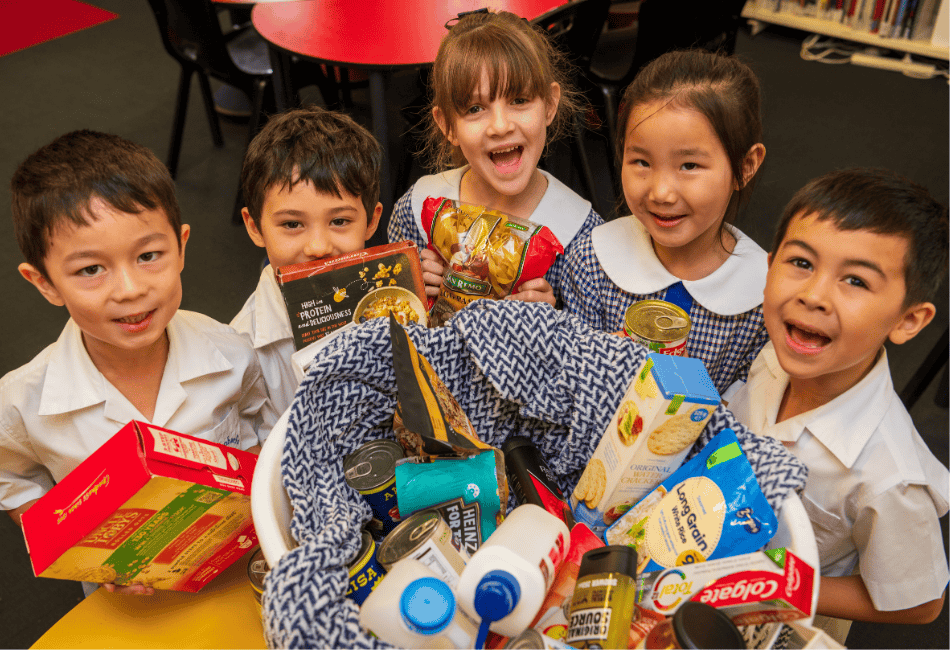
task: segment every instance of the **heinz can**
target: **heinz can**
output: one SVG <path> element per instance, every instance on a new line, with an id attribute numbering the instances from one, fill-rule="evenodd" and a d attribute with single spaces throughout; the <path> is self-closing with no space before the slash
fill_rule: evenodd
<path id="1" fill-rule="evenodd" d="M 395 477 L 395 463 L 406 456 L 403 449 L 396 441 L 381 439 L 366 443 L 344 459 L 344 471 L 346 482 L 363 496 L 372 508 L 374 516 L 369 525 L 377 533 L 385 535 L 395 528 L 400 519 L 397 505 Z"/>
<path id="2" fill-rule="evenodd" d="M 691 325 L 690 317 L 685 310 L 675 304 L 659 300 L 647 300 L 635 303 L 627 308 L 624 321 L 624 331 L 627 336 L 637 341 L 654 352 L 670 355 L 685 356 L 686 344 Z"/>
<path id="3" fill-rule="evenodd" d="M 461 573 L 470 557 L 445 521 L 437 510 L 431 509 L 415 513 L 399 524 L 380 544 L 377 556 L 379 561 L 385 570 L 389 571 L 395 563 L 406 557 L 414 559 L 429 567 L 445 581 L 452 589 L 456 588 Z"/>
<path id="4" fill-rule="evenodd" d="M 375 588 L 385 573 L 377 558 L 377 549 L 375 541 L 370 533 L 365 528 L 361 535 L 361 548 L 354 561 L 348 565 L 349 581 L 348 588 L 345 596 L 354 601 L 361 606 L 363 602 Z"/>

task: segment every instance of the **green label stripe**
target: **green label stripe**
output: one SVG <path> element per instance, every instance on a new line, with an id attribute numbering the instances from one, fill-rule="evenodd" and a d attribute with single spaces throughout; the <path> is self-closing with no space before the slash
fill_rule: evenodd
<path id="1" fill-rule="evenodd" d="M 666 414 L 672 415 L 676 413 L 681 405 L 682 405 L 685 399 L 683 395 L 677 395 L 674 395 L 666 411 Z"/>
<path id="2" fill-rule="evenodd" d="M 786 549 L 781 547 L 780 548 L 770 549 L 764 549 L 764 553 L 769 557 L 780 567 L 784 568 L 786 556 Z"/>
<path id="3" fill-rule="evenodd" d="M 522 247 L 522 251 L 518 266 L 517 273 L 515 277 L 516 281 L 521 278 L 529 249 L 528 243 L 533 236 L 542 228 L 539 225 L 524 241 Z M 508 227 L 527 232 L 528 228 L 519 224 L 515 224 L 509 221 L 505 223 Z M 513 290 L 517 287 L 513 286 L 509 289 Z"/>
<path id="4" fill-rule="evenodd" d="M 707 469 L 726 462 L 742 455 L 742 451 L 737 442 L 733 442 L 716 450 L 708 457 L 706 465 Z"/>
<path id="5" fill-rule="evenodd" d="M 652 368 L 653 364 L 653 359 L 648 357 L 648 358 L 643 367 L 640 373 L 639 378 L 640 382 L 644 381 Z"/>
<path id="6" fill-rule="evenodd" d="M 448 288 L 459 292 L 478 295 L 489 295 L 491 284 L 474 280 L 463 277 L 450 272 L 444 276 L 443 281 Z"/>
<path id="7" fill-rule="evenodd" d="M 179 535 L 196 521 L 220 500 L 228 495 L 229 491 L 198 485 L 193 485 L 173 499 L 163 508 L 157 512 L 111 554 L 104 564 L 112 566 L 116 572 L 118 581 L 127 582 L 144 569 L 146 565 Z"/>

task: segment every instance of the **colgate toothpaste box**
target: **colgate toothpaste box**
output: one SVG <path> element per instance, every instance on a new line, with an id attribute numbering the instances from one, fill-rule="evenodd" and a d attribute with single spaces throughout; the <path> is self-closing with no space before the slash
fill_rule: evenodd
<path id="1" fill-rule="evenodd" d="M 738 626 L 804 618 L 812 615 L 812 597 L 816 570 L 789 550 L 780 548 L 681 566 L 643 574 L 638 579 L 638 602 L 642 607 L 670 616 L 687 600 L 703 602 L 723 610 Z"/>
<path id="2" fill-rule="evenodd" d="M 23 531 L 35 575 L 39 577 L 118 584 L 147 584 L 159 589 L 196 592 L 258 543 L 249 508 L 251 483 L 257 455 L 133 420 L 127 424 L 22 515 Z"/>

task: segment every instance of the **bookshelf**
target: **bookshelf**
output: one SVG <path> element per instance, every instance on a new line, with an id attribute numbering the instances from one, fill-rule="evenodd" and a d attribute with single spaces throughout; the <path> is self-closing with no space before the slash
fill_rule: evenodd
<path id="1" fill-rule="evenodd" d="M 885 37 L 835 20 L 783 10 L 777 11 L 770 8 L 776 4 L 774 0 L 749 0 L 742 9 L 741 16 L 749 20 L 779 25 L 844 40 L 866 44 L 873 47 L 907 53 L 946 61 L 950 60 L 950 49 L 945 46 L 935 45 L 929 40 Z"/>

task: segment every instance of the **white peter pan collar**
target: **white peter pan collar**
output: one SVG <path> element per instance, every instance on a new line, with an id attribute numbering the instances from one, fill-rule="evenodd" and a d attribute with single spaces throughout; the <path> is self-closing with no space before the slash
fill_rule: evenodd
<path id="1" fill-rule="evenodd" d="M 274 269 L 268 264 L 262 271 L 256 291 L 254 347 L 260 348 L 275 342 L 293 337 L 290 321 L 285 302 L 276 279 Z"/>
<path id="2" fill-rule="evenodd" d="M 591 210 L 591 204 L 546 171 L 538 170 L 547 178 L 548 186 L 539 204 L 529 219 L 534 223 L 548 227 L 565 247 L 569 244 L 585 222 Z M 427 197 L 442 197 L 459 202 L 461 178 L 470 167 L 467 165 L 462 167 L 437 174 L 422 177 L 415 184 L 409 201 L 419 232 L 426 233 L 421 217 L 423 203 Z"/>
<path id="3" fill-rule="evenodd" d="M 593 248 L 602 267 L 612 282 L 625 291 L 641 295 L 654 293 L 681 281 L 664 267 L 656 256 L 649 233 L 635 217 L 628 216 L 608 222 L 593 229 L 591 235 Z M 737 229 L 726 225 L 737 239 L 734 251 L 723 264 L 710 275 L 699 280 L 683 280 L 683 284 L 693 298 L 705 308 L 719 315 L 737 315 L 751 310 L 762 304 L 767 271 L 767 253 L 752 240 Z"/>

